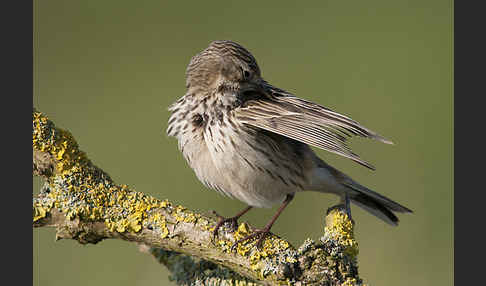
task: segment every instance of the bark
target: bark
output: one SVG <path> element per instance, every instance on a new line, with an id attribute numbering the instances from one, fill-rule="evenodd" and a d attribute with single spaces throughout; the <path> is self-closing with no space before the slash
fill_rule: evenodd
<path id="1" fill-rule="evenodd" d="M 170 270 L 172 280 L 179 285 L 363 285 L 358 275 L 357 262 L 358 247 L 353 234 L 353 225 L 340 205 L 327 211 L 323 236 L 317 242 L 307 238 L 297 250 L 287 241 L 273 234 L 267 237 L 261 249 L 256 249 L 254 240 L 239 245 L 231 252 L 232 243 L 253 231 L 250 225 L 241 222 L 236 231 L 223 227 L 215 239 L 211 233 L 216 220 L 165 200 L 161 200 L 137 191 L 125 185 L 118 185 L 106 173 L 91 162 L 68 131 L 59 128 L 43 114 L 33 109 L 33 174 L 45 178 L 45 182 L 38 196 L 33 199 L 33 227 L 56 227 L 56 239 L 72 239 L 84 244 L 90 243 L 95 244 L 104 239 L 119 239 L 139 243 L 140 250 L 152 255 Z"/>

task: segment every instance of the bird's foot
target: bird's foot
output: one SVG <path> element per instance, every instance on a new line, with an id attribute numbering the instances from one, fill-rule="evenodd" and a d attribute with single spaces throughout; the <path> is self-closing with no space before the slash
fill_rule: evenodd
<path id="1" fill-rule="evenodd" d="M 237 231 L 236 230 L 238 226 L 238 219 L 252 208 L 251 206 L 248 206 L 240 212 L 234 216 L 229 218 L 226 218 L 218 214 L 213 210 L 212 212 L 219 220 L 215 227 L 213 231 L 213 238 L 215 239 L 218 234 L 218 231 L 221 226 L 228 222 L 232 224 L 230 225 L 231 229 L 231 232 Z"/>
<path id="2" fill-rule="evenodd" d="M 214 211 L 212 211 L 213 215 L 214 215 L 218 218 L 218 222 L 215 226 L 213 232 L 213 238 L 215 239 L 218 235 L 218 231 L 220 227 L 227 223 L 230 223 L 230 228 L 231 232 L 232 232 L 236 231 L 238 224 L 238 218 L 241 216 L 236 216 L 228 218 L 226 218 L 220 215 Z"/>
<path id="3" fill-rule="evenodd" d="M 270 234 L 270 228 L 266 227 L 262 229 L 260 229 L 254 230 L 252 234 L 248 235 L 244 238 L 240 239 L 233 244 L 230 251 L 234 251 L 236 249 L 237 245 L 245 241 L 249 240 L 253 238 L 258 238 L 257 242 L 256 243 L 256 247 L 261 250 L 261 247 L 265 238 Z"/>
<path id="4" fill-rule="evenodd" d="M 349 196 L 347 193 L 345 196 L 344 203 L 345 211 L 347 215 L 349 220 L 354 224 L 354 220 L 352 219 L 351 212 L 351 206 Z"/>

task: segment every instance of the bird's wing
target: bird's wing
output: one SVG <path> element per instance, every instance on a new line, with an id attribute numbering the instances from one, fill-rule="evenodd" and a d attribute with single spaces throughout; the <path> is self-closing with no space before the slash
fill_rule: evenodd
<path id="1" fill-rule="evenodd" d="M 374 170 L 374 167 L 360 158 L 357 154 L 353 153 L 347 143 L 347 139 L 354 136 L 359 136 L 374 139 L 389 144 L 393 143 L 348 117 L 347 117 L 322 106 L 294 96 L 282 90 L 278 89 L 272 87 L 271 92 L 264 97 L 249 100 L 240 107 L 235 110 L 235 114 L 240 122 L 270 131 L 319 148 L 347 157 L 360 164 Z"/>

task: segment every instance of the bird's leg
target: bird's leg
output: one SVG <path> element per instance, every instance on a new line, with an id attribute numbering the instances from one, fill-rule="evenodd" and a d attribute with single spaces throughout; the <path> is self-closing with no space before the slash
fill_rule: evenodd
<path id="1" fill-rule="evenodd" d="M 218 217 L 219 220 L 215 227 L 213 231 L 213 237 L 216 237 L 218 233 L 218 229 L 224 224 L 227 222 L 231 222 L 233 231 L 236 230 L 237 226 L 237 223 L 238 219 L 252 208 L 252 206 L 249 206 L 234 216 L 229 218 L 224 218 L 226 217 L 221 216 L 214 211 L 212 211 L 213 214 Z"/>
<path id="2" fill-rule="evenodd" d="M 341 196 L 340 203 L 329 208 L 328 208 L 326 216 L 327 215 L 328 215 L 331 211 L 336 209 L 340 210 L 344 210 L 345 213 L 350 221 L 354 224 L 354 222 L 351 215 L 351 207 L 350 201 L 349 194 L 346 193 Z"/>
<path id="3" fill-rule="evenodd" d="M 348 193 L 345 193 L 344 198 L 344 204 L 346 212 L 347 215 L 349 220 L 352 221 L 353 221 L 351 216 L 351 212 L 350 201 Z"/>
<path id="4" fill-rule="evenodd" d="M 343 209 L 344 207 L 344 210 L 349 220 L 354 224 L 354 222 L 351 215 L 351 207 L 349 195 L 348 193 L 344 193 L 342 197 L 341 195 L 341 199 L 340 204 L 334 206 L 329 208 L 327 211 L 327 214 L 329 214 L 331 210 L 336 209 Z"/>
<path id="5" fill-rule="evenodd" d="M 288 194 L 286 198 L 276 213 L 263 229 L 259 229 L 255 230 L 254 231 L 253 233 L 237 241 L 232 245 L 231 249 L 234 250 L 238 244 L 242 242 L 250 239 L 255 237 L 259 237 L 258 242 L 257 240 L 256 246 L 260 249 L 264 239 L 269 233 L 271 228 L 281 213 L 290 202 L 293 199 L 294 195 L 292 194 Z"/>

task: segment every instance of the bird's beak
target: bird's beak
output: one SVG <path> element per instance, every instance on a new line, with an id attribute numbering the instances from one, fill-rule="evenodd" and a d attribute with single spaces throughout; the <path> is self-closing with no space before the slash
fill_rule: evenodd
<path id="1" fill-rule="evenodd" d="M 286 96 L 290 95 L 289 93 L 285 91 L 273 86 L 267 82 L 262 79 L 257 83 L 256 86 L 257 92 L 269 98 L 272 98 L 276 96 Z"/>

